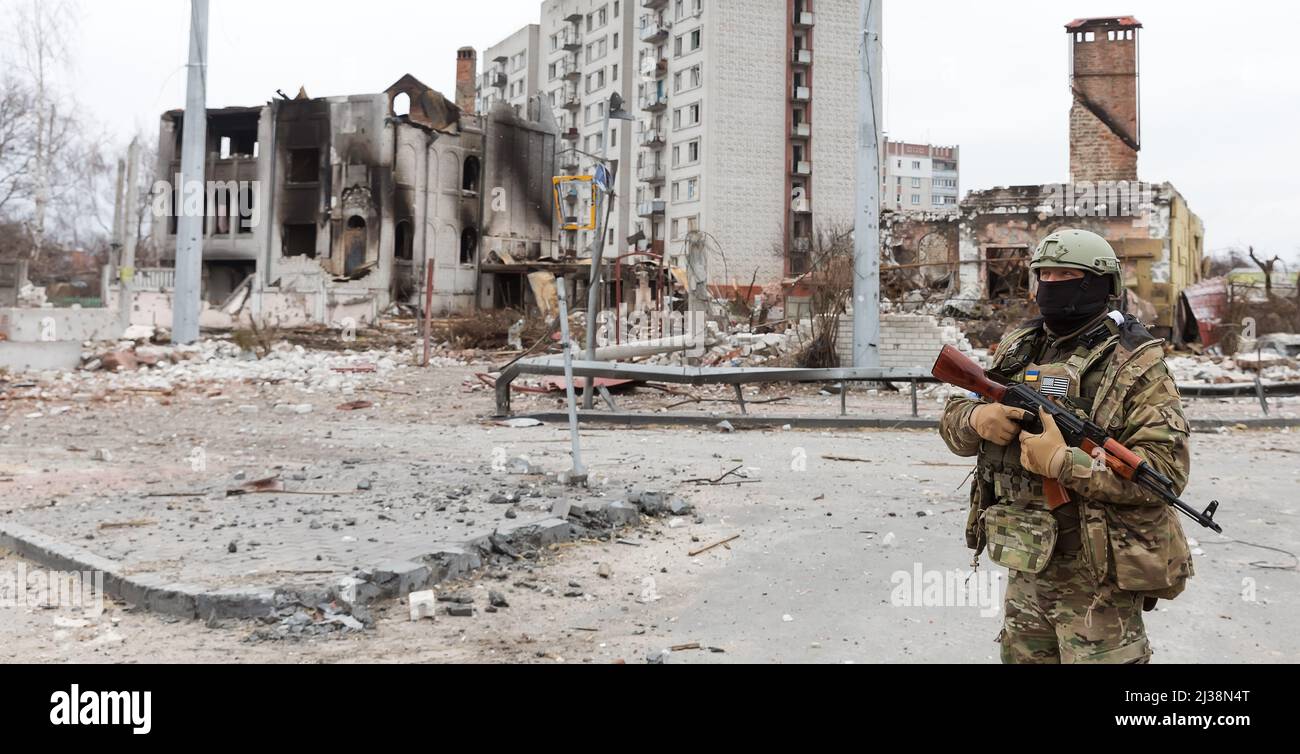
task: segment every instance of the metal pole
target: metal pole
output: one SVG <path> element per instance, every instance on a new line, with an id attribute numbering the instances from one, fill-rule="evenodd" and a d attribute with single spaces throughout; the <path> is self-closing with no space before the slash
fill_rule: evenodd
<path id="1" fill-rule="evenodd" d="M 584 483 L 588 475 L 587 468 L 582 464 L 580 446 L 572 361 L 572 347 L 568 323 L 567 294 L 567 279 L 559 278 L 557 292 L 560 315 L 566 386 L 566 393 L 572 445 L 572 469 L 569 474 L 568 483 L 574 485 Z M 588 377 L 586 383 L 588 387 L 594 384 L 594 378 Z"/>
<path id="2" fill-rule="evenodd" d="M 431 360 L 431 341 L 432 319 L 431 315 L 433 298 L 435 266 L 435 259 L 426 256 L 425 292 L 423 324 L 424 335 L 422 367 L 427 368 Z"/>
<path id="3" fill-rule="evenodd" d="M 880 337 L 879 240 L 880 196 L 880 119 L 883 109 L 881 77 L 881 16 L 883 0 L 860 0 L 861 8 L 860 18 L 862 33 L 860 50 L 857 155 L 857 210 L 855 228 L 853 311 L 853 358 L 855 367 L 876 367 L 880 366 L 879 341 Z"/>
<path id="4" fill-rule="evenodd" d="M 183 124 L 181 173 L 183 185 L 179 189 L 178 197 L 182 197 L 190 190 L 206 191 L 204 180 L 207 145 L 206 87 L 208 23 L 208 0 L 191 0 L 191 22 L 186 107 Z M 178 216 L 174 301 L 173 305 L 172 344 L 188 344 L 198 340 L 203 237 L 206 219 L 201 211 L 196 217 L 182 211 L 184 202 L 179 200 L 175 210 Z"/>
<path id="5" fill-rule="evenodd" d="M 596 333 L 596 320 L 600 298 L 601 267 L 608 215 L 608 211 L 601 211 L 605 206 L 605 191 L 600 189 L 597 193 L 597 215 L 600 220 L 590 254 L 592 260 L 588 296 L 586 340 L 586 360 L 595 361 Z M 615 185 L 615 175 L 607 166 L 609 131 L 612 108 L 607 106 L 601 143 L 601 167 L 605 169 L 611 188 Z M 594 388 L 590 379 L 584 387 L 583 400 L 583 410 L 592 410 L 594 399 Z"/>
<path id="6" fill-rule="evenodd" d="M 133 281 L 139 219 L 138 212 L 138 182 L 139 148 L 138 139 L 133 139 L 129 146 L 126 171 L 126 183 L 122 216 L 121 247 L 119 265 L 119 315 L 124 329 L 130 326 L 130 315 L 134 301 Z"/>

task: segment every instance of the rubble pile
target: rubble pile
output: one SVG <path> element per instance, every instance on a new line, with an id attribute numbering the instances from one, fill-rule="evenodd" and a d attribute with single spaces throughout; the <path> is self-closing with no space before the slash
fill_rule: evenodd
<path id="1" fill-rule="evenodd" d="M 712 323 L 704 338 L 704 356 L 686 356 L 688 362 L 698 361 L 701 365 L 718 367 L 791 366 L 793 358 L 812 336 L 812 325 L 810 321 L 804 320 L 797 325 L 791 324 L 781 332 L 758 332 L 744 324 L 726 333 L 720 333 Z M 684 359 L 681 350 L 649 356 L 643 363 L 658 365 L 681 365 Z"/>
<path id="2" fill-rule="evenodd" d="M 69 372 L 43 372 L 30 375 L 44 389 L 86 393 L 120 390 L 171 392 L 178 389 L 216 383 L 285 384 L 298 386 L 306 392 L 346 392 L 367 376 L 383 376 L 403 366 L 417 363 L 412 351 L 396 348 L 351 352 L 316 351 L 282 342 L 272 346 L 261 356 L 230 341 L 210 339 L 186 346 L 136 344 L 128 341 L 84 352 L 81 370 Z M 464 367 L 467 362 L 457 358 L 433 357 L 430 363 L 436 367 Z"/>
<path id="3" fill-rule="evenodd" d="M 1257 376 L 1265 383 L 1300 382 L 1300 368 L 1295 360 L 1280 356 L 1265 355 L 1262 359 L 1251 354 L 1239 354 L 1235 357 L 1183 356 L 1168 357 L 1166 361 L 1178 384 L 1218 384 L 1253 383 Z"/>

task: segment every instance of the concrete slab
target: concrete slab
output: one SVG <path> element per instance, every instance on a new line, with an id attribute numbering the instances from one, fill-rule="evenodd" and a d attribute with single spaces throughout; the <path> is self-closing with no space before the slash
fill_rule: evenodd
<path id="1" fill-rule="evenodd" d="M 16 341 L 0 341 L 0 368 L 15 373 L 48 370 L 64 370 L 76 368 L 81 361 L 82 343 L 77 341 L 22 342 Z"/>

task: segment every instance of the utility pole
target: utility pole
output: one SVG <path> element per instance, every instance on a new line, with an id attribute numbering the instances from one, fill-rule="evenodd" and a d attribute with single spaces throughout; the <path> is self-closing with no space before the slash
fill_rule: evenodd
<path id="1" fill-rule="evenodd" d="M 178 187 L 175 211 L 178 215 L 176 260 L 172 331 L 172 344 L 188 344 L 198 341 L 203 241 L 206 218 L 201 211 L 196 217 L 183 212 L 184 203 L 181 199 L 191 187 L 206 193 L 205 166 L 207 147 L 206 85 L 208 34 L 208 0 L 191 0 L 191 19 L 186 106 L 183 122 L 182 149 L 182 186 Z"/>
<path id="2" fill-rule="evenodd" d="M 137 245 L 139 220 L 138 209 L 138 182 L 139 146 L 137 137 L 133 139 L 129 146 L 125 176 L 126 184 L 121 215 L 121 230 L 119 254 L 119 315 L 123 329 L 131 326 L 130 315 L 134 301 L 133 287 L 135 255 Z"/>
<path id="3" fill-rule="evenodd" d="M 613 200 L 617 185 L 617 171 L 611 167 L 608 158 L 608 144 L 610 140 L 610 125 L 612 121 L 632 120 L 632 116 L 623 110 L 623 98 L 616 92 L 611 95 L 607 104 L 602 135 L 600 164 L 597 173 L 603 172 L 609 186 L 601 187 L 598 180 L 596 193 L 598 223 L 597 232 L 590 253 L 592 264 L 589 281 L 586 332 L 586 361 L 595 361 L 596 327 L 600 298 L 603 248 L 606 242 L 608 219 L 613 207 Z M 595 391 L 593 378 L 586 378 L 583 395 L 583 410 L 593 409 Z"/>
<path id="4" fill-rule="evenodd" d="M 881 64 L 881 19 L 883 0 L 860 0 L 860 19 L 862 32 L 860 52 L 858 109 L 857 170 L 853 302 L 853 366 L 860 368 L 880 367 L 880 312 L 880 238 L 879 231 L 881 182 L 880 171 L 880 120 L 883 110 Z"/>

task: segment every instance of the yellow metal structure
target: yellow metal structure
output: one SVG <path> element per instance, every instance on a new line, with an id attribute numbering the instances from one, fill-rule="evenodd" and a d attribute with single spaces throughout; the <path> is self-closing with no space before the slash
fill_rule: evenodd
<path id="1" fill-rule="evenodd" d="M 553 176 L 553 190 L 556 213 L 561 223 L 561 228 L 566 231 L 593 230 L 597 229 L 597 216 L 594 177 L 589 175 L 582 175 L 578 176 Z M 572 218 L 575 222 L 567 222 L 562 207 L 562 197 L 561 186 L 570 183 L 586 184 L 589 192 L 588 203 L 590 210 L 590 216 L 586 225 L 581 225 L 576 222 L 577 218 Z"/>

